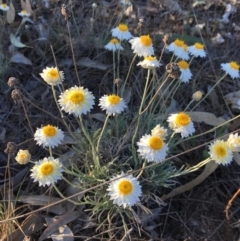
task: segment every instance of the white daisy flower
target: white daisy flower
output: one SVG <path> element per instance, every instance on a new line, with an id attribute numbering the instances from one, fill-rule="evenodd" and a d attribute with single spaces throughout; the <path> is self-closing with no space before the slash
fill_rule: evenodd
<path id="1" fill-rule="evenodd" d="M 143 61 L 142 61 L 137 64 L 137 66 L 139 65 L 146 69 L 152 69 L 160 66 L 160 64 L 158 60 L 157 60 L 155 56 L 154 57 L 150 56 L 145 56 Z"/>
<path id="2" fill-rule="evenodd" d="M 104 110 L 106 110 L 106 113 L 114 116 L 116 113 L 119 114 L 124 111 L 125 108 L 127 107 L 123 98 L 120 98 L 119 96 L 112 94 L 114 95 L 105 95 L 99 99 L 99 106 Z"/>
<path id="3" fill-rule="evenodd" d="M 61 109 L 70 114 L 76 114 L 74 115 L 79 116 L 82 114 L 87 114 L 92 108 L 94 104 L 94 100 L 95 98 L 89 90 L 82 87 L 80 87 L 74 86 L 69 89 L 65 90 L 59 97 L 58 101 L 61 107 Z"/>
<path id="4" fill-rule="evenodd" d="M 203 92 L 199 91 L 197 91 L 192 95 L 192 99 L 196 101 L 200 101 L 203 95 Z"/>
<path id="5" fill-rule="evenodd" d="M 182 60 L 184 61 L 180 61 L 177 63 L 179 68 L 181 72 L 181 74 L 179 78 L 182 82 L 187 83 L 188 83 L 192 76 L 192 74 L 189 68 L 189 64 L 186 61 Z"/>
<path id="6" fill-rule="evenodd" d="M 112 36 L 118 38 L 120 41 L 124 40 L 128 40 L 132 38 L 133 37 L 129 31 L 128 30 L 128 26 L 125 24 L 119 23 L 121 24 L 117 25 L 119 26 L 111 30 L 112 34 Z"/>
<path id="7" fill-rule="evenodd" d="M 122 174 L 116 176 L 111 179 L 112 181 L 109 185 L 107 191 L 109 191 L 108 195 L 110 196 L 110 200 L 113 200 L 113 203 L 123 207 L 124 208 L 128 207 L 132 207 L 135 203 L 140 201 L 139 197 L 140 197 L 142 193 L 140 184 L 139 184 L 138 180 L 131 175 L 124 177 L 125 174 L 122 171 Z M 116 180 L 113 180 L 117 178 L 121 178 Z"/>
<path id="8" fill-rule="evenodd" d="M 168 147 L 166 143 L 164 143 L 164 139 L 158 135 L 148 135 L 146 134 L 141 138 L 139 142 L 137 142 L 138 147 L 139 147 L 137 151 L 141 157 L 145 159 L 149 162 L 155 161 L 153 162 L 159 162 L 163 161 L 166 157 L 168 149 Z"/>
<path id="9" fill-rule="evenodd" d="M 28 150 L 24 150 L 20 149 L 18 152 L 16 158 L 15 156 L 15 160 L 20 164 L 23 165 L 27 164 L 30 160 L 31 159 L 31 155 Z"/>
<path id="10" fill-rule="evenodd" d="M 211 159 L 215 161 L 216 163 L 220 164 L 225 165 L 229 164 L 232 160 L 233 154 L 230 147 L 228 146 L 227 142 L 226 142 L 222 140 L 215 140 L 209 147 L 209 152 Z"/>
<path id="11" fill-rule="evenodd" d="M 152 44 L 152 39 L 148 36 L 150 35 L 143 35 L 140 37 L 136 37 L 128 41 L 132 44 L 131 48 L 133 51 L 133 53 L 135 53 L 139 56 L 149 56 L 154 55 L 154 50 Z"/>
<path id="12" fill-rule="evenodd" d="M 63 71 L 59 71 L 58 68 L 54 67 L 46 67 L 40 75 L 46 83 L 50 85 L 55 86 L 59 84 L 61 84 L 64 79 L 64 75 Z"/>
<path id="13" fill-rule="evenodd" d="M 23 10 L 19 13 L 18 14 L 19 16 L 24 17 L 29 17 L 30 15 L 30 13 L 25 10 Z"/>
<path id="14" fill-rule="evenodd" d="M 233 61 L 229 63 L 222 63 L 221 66 L 224 71 L 232 77 L 232 79 L 237 78 L 239 78 L 240 77 L 239 72 L 239 68 L 240 66 L 237 64 L 238 63 Z"/>
<path id="15" fill-rule="evenodd" d="M 123 48 L 120 43 L 118 39 L 117 38 L 113 38 L 108 44 L 104 46 L 104 48 L 111 51 L 122 50 L 123 50 Z"/>
<path id="16" fill-rule="evenodd" d="M 232 152 L 240 152 L 240 136 L 238 136 L 238 133 L 234 133 L 236 134 L 230 134 L 228 139 L 227 142 L 227 143 L 230 148 Z"/>
<path id="17" fill-rule="evenodd" d="M 184 41 L 177 39 L 168 46 L 165 48 L 167 49 L 171 52 L 175 53 L 173 54 L 175 55 L 179 58 L 183 59 L 184 60 L 188 60 L 190 58 L 188 52 L 188 47 L 184 42 Z"/>
<path id="18" fill-rule="evenodd" d="M 0 9 L 3 11 L 7 12 L 9 10 L 9 6 L 6 4 L 4 3 L 0 5 Z"/>
<path id="19" fill-rule="evenodd" d="M 206 53 L 204 49 L 204 45 L 200 43 L 196 43 L 192 46 L 189 46 L 188 48 L 188 52 L 195 57 L 199 57 L 203 58 L 206 57 Z"/>
<path id="20" fill-rule="evenodd" d="M 195 132 L 195 130 L 192 120 L 191 122 L 191 117 L 183 112 L 181 112 L 177 114 L 172 114 L 168 117 L 167 121 L 169 122 L 169 127 L 174 130 L 175 133 L 181 133 L 182 138 L 187 137 Z"/>
<path id="21" fill-rule="evenodd" d="M 158 124 L 156 127 L 151 130 L 152 137 L 153 136 L 159 136 L 160 138 L 165 139 L 167 135 L 167 129 L 166 129 Z"/>
<path id="22" fill-rule="evenodd" d="M 132 5 L 131 1 L 127 0 L 120 0 L 120 3 L 124 5 L 124 6 L 128 6 Z"/>
<path id="23" fill-rule="evenodd" d="M 43 188 L 46 184 L 48 186 L 57 182 L 57 180 L 63 179 L 62 178 L 62 174 L 63 170 L 62 165 L 59 161 L 59 159 L 55 159 L 52 157 L 47 157 L 49 158 L 45 158 L 36 163 L 35 164 L 31 170 L 31 172 L 32 172 L 30 176 L 34 179 L 34 182 L 39 182 L 39 186 L 43 186 Z"/>
<path id="24" fill-rule="evenodd" d="M 34 135 L 34 140 L 38 143 L 36 144 L 41 145 L 44 147 L 54 147 L 59 145 L 64 138 L 64 135 L 61 129 L 59 129 L 56 127 L 51 125 L 47 125 L 37 129 Z"/>

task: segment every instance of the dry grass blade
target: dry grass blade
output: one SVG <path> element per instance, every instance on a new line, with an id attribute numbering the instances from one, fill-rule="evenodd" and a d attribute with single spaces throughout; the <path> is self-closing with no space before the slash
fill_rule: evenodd
<path id="1" fill-rule="evenodd" d="M 81 214 L 79 211 L 71 211 L 73 212 L 68 212 L 68 213 L 58 218 L 59 219 L 52 224 L 46 228 L 38 240 L 38 241 L 42 241 L 44 240 L 52 234 L 59 228 L 64 225 L 78 218 Z"/>
<path id="2" fill-rule="evenodd" d="M 93 68 L 104 70 L 108 69 L 107 68 L 107 66 L 106 65 L 94 60 L 91 60 L 91 59 L 87 57 L 84 57 L 80 59 L 75 63 L 79 66 L 81 66 Z"/>
<path id="3" fill-rule="evenodd" d="M 25 235 L 26 236 L 30 236 L 31 234 L 40 230 L 43 229 L 44 225 L 45 222 L 43 217 L 39 215 L 33 215 L 32 217 L 31 215 L 21 227 L 21 229 L 18 229 L 15 231 L 10 235 L 0 240 L 3 241 L 9 241 L 7 240 L 15 241 L 24 240 Z"/>

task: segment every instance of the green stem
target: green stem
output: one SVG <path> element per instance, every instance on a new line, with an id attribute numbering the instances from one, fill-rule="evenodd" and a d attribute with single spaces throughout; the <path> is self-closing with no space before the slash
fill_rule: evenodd
<path id="1" fill-rule="evenodd" d="M 99 137 L 97 144 L 97 148 L 96 149 L 98 154 L 99 150 L 99 146 L 100 142 L 101 139 L 107 124 L 110 114 L 109 113 L 106 117 L 104 124 L 102 128 L 102 130 Z"/>
<path id="2" fill-rule="evenodd" d="M 113 93 L 115 92 L 115 88 L 114 87 L 115 87 L 115 83 L 114 82 L 116 78 L 115 67 L 115 51 L 111 51 L 113 52 Z"/>

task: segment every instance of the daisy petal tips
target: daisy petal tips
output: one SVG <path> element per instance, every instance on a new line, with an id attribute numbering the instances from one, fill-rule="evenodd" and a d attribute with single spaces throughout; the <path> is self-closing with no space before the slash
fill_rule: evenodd
<path id="1" fill-rule="evenodd" d="M 131 175 L 125 176 L 124 172 L 120 175 L 115 176 L 111 179 L 112 181 L 109 186 L 107 190 L 108 191 L 109 191 L 108 195 L 110 196 L 110 200 L 113 200 L 113 203 L 118 205 L 119 206 L 123 206 L 123 208 L 130 207 L 134 205 L 135 203 L 140 201 L 139 198 L 140 197 L 142 193 L 140 184 L 139 184 L 138 180 Z M 116 180 L 113 180 L 117 178 L 120 178 Z"/>
<path id="2" fill-rule="evenodd" d="M 59 161 L 59 159 L 55 159 L 52 157 L 47 157 L 49 158 L 45 158 L 36 163 L 31 170 L 31 172 L 32 172 L 30 176 L 34 179 L 34 182 L 39 182 L 39 186 L 43 186 L 44 187 L 45 185 L 49 186 L 57 182 L 57 180 L 63 179 L 62 178 L 62 171 L 63 173 L 62 165 Z"/>
<path id="3" fill-rule="evenodd" d="M 132 46 L 131 47 L 133 51 L 133 53 L 135 53 L 139 56 L 145 56 L 143 57 L 154 55 L 154 50 L 152 44 L 152 39 L 148 36 L 150 35 L 143 35 L 140 37 L 136 37 L 128 41 L 130 42 Z"/>
<path id="4" fill-rule="evenodd" d="M 177 64 L 181 72 L 181 74 L 179 78 L 182 81 L 180 82 L 187 83 L 188 83 L 192 76 L 192 74 L 189 68 L 189 64 L 185 61 L 179 61 Z"/>
<path id="5" fill-rule="evenodd" d="M 105 95 L 99 99 L 99 107 L 100 105 L 101 109 L 106 110 L 106 113 L 110 115 L 120 114 L 120 113 L 124 111 L 127 107 L 123 98 L 120 98 L 119 96 L 112 94 L 114 95 Z"/>
<path id="6" fill-rule="evenodd" d="M 169 122 L 169 127 L 176 133 L 181 133 L 182 138 L 187 137 L 195 132 L 195 129 L 190 117 L 190 116 L 183 112 L 181 112 L 177 114 L 172 114 L 168 117 L 167 121 Z"/>
<path id="7" fill-rule="evenodd" d="M 54 147 L 59 145 L 64 138 L 64 135 L 62 131 L 56 127 L 51 125 L 47 125 L 37 129 L 34 135 L 34 140 L 38 143 L 36 144 L 41 145 L 44 147 Z"/>
<path id="8" fill-rule="evenodd" d="M 211 159 L 215 161 L 216 163 L 220 164 L 225 165 L 229 164 L 232 160 L 233 156 L 233 154 L 230 147 L 229 146 L 226 141 L 220 140 L 215 140 L 209 147 L 209 152 Z"/>
<path id="9" fill-rule="evenodd" d="M 193 46 L 189 46 L 188 48 L 188 52 L 195 57 L 199 57 L 203 58 L 206 57 L 206 53 L 204 49 L 204 45 L 203 45 L 199 43 L 195 43 Z"/>
<path id="10" fill-rule="evenodd" d="M 112 36 L 117 38 L 121 41 L 124 40 L 128 40 L 132 38 L 133 37 L 129 31 L 128 30 L 128 26 L 125 24 L 121 23 L 118 25 L 119 26 L 111 30 L 112 34 Z"/>
<path id="11" fill-rule="evenodd" d="M 80 87 L 74 86 L 69 89 L 65 90 L 60 96 L 58 101 L 61 107 L 61 109 L 70 114 L 76 114 L 74 115 L 79 116 L 82 114 L 87 114 L 92 108 L 94 104 L 94 100 L 95 98 L 89 90 L 82 87 Z"/>
<path id="12" fill-rule="evenodd" d="M 120 44 L 119 40 L 117 38 L 113 38 L 108 44 L 104 46 L 105 49 L 113 51 L 119 50 L 123 50 L 123 48 Z"/>
<path id="13" fill-rule="evenodd" d="M 239 68 L 240 66 L 237 64 L 238 63 L 233 61 L 229 63 L 223 63 L 222 62 L 221 67 L 226 73 L 227 74 L 228 74 L 233 78 L 231 79 L 238 78 L 240 77 L 239 72 Z"/>
<path id="14" fill-rule="evenodd" d="M 50 85 L 55 86 L 59 84 L 61 84 L 64 79 L 64 75 L 63 71 L 59 71 L 56 67 L 46 67 L 40 75 L 46 83 Z"/>
<path id="15" fill-rule="evenodd" d="M 166 145 L 164 142 L 164 137 L 159 135 L 144 135 L 137 144 L 138 145 L 138 149 L 137 151 L 141 157 L 145 159 L 149 162 L 155 161 L 153 162 L 159 162 L 163 161 L 166 157 L 168 149 L 167 143 Z"/>

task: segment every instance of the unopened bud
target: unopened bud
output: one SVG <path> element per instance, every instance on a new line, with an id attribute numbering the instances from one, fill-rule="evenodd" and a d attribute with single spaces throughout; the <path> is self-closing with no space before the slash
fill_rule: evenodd
<path id="1" fill-rule="evenodd" d="M 196 101 L 197 101 L 201 100 L 203 93 L 201 91 L 197 91 L 192 95 L 192 99 Z"/>
<path id="2" fill-rule="evenodd" d="M 165 34 L 163 40 L 163 41 L 165 45 L 169 45 L 171 42 L 171 38 L 172 38 L 171 34 Z"/>
<path id="3" fill-rule="evenodd" d="M 16 146 L 15 142 L 8 142 L 7 145 L 6 149 L 3 151 L 7 154 L 15 154 L 17 149 L 17 144 Z"/>
<path id="4" fill-rule="evenodd" d="M 16 87 L 19 83 L 19 82 L 15 77 L 11 77 L 9 78 L 7 83 L 9 87 Z"/>
<path id="5" fill-rule="evenodd" d="M 168 76 L 174 79 L 176 79 L 180 77 L 181 73 L 181 72 L 177 64 L 175 63 L 170 63 L 166 65 L 166 72 L 170 75 Z"/>
<path id="6" fill-rule="evenodd" d="M 117 87 L 119 89 L 122 83 L 122 80 L 120 78 L 116 78 L 114 81 L 114 83 Z"/>
<path id="7" fill-rule="evenodd" d="M 19 89 L 14 89 L 11 94 L 11 96 L 15 104 L 19 103 L 18 102 L 21 98 L 21 93 Z"/>
<path id="8" fill-rule="evenodd" d="M 96 9 L 97 8 L 97 4 L 95 3 L 93 3 L 92 6 L 93 9 Z"/>
<path id="9" fill-rule="evenodd" d="M 68 6 L 64 4 L 62 4 L 61 9 L 61 13 L 65 18 L 65 20 L 68 20 L 70 17 L 71 16 Z"/>

